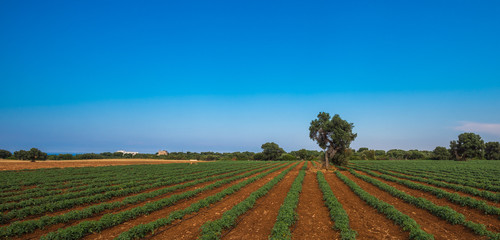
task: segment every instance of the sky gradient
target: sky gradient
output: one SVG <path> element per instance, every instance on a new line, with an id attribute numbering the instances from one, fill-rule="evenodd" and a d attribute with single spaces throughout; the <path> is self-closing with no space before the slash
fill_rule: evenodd
<path id="1" fill-rule="evenodd" d="M 0 149 L 15 150 L 37 147 L 46 152 L 99 152 L 120 150 L 152 152 L 162 149 L 174 151 L 260 151 L 261 144 L 273 140 L 288 151 L 304 148 L 319 149 L 308 137 L 309 122 L 321 111 L 336 114 L 354 124 L 358 137 L 351 146 L 388 150 L 396 148 L 430 150 L 437 146 L 446 146 L 463 131 L 479 133 L 487 141 L 500 141 L 500 1 L 420 1 L 411 3 L 399 1 L 129 1 L 1 1 L 0 7 L 0 78 L 2 89 L 0 99 Z"/>

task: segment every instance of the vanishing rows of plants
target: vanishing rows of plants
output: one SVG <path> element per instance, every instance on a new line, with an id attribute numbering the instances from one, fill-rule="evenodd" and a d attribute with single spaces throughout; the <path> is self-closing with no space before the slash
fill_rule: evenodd
<path id="1" fill-rule="evenodd" d="M 280 207 L 277 217 L 276 221 L 272 229 L 269 239 L 279 240 L 280 239 L 291 239 L 292 235 L 290 228 L 296 221 L 298 217 L 296 210 L 299 202 L 299 196 L 302 190 L 303 182 L 306 173 L 307 165 L 307 161 L 303 166 L 298 175 L 295 179 L 290 188 L 285 198 L 283 203 Z"/>
<path id="2" fill-rule="evenodd" d="M 429 234 L 422 230 L 419 224 L 413 219 L 407 215 L 403 214 L 392 205 L 381 200 L 375 197 L 364 190 L 360 187 L 353 181 L 344 175 L 340 171 L 336 171 L 335 173 L 337 177 L 341 180 L 357 195 L 364 201 L 371 206 L 391 220 L 396 224 L 402 227 L 403 230 L 409 232 L 409 238 L 412 239 L 424 240 L 429 239 L 434 239 L 433 235 Z"/>
<path id="3" fill-rule="evenodd" d="M 319 187 L 322 192 L 325 204 L 329 210 L 330 217 L 334 223 L 334 229 L 340 231 L 341 239 L 346 240 L 356 239 L 357 232 L 351 229 L 349 222 L 349 218 L 342 205 L 338 200 L 334 194 L 330 186 L 326 180 L 323 173 L 321 171 L 317 171 L 317 176 Z"/>
<path id="4" fill-rule="evenodd" d="M 460 204 L 462 206 L 466 206 L 480 210 L 487 214 L 500 216 L 500 208 L 495 207 L 488 204 L 487 202 L 468 197 L 466 197 L 456 193 L 452 193 L 438 188 L 418 183 L 413 182 L 408 180 L 398 178 L 383 174 L 378 174 L 372 171 L 360 168 L 354 167 L 353 168 L 369 174 L 369 175 L 381 178 L 390 181 L 395 182 L 410 188 L 430 193 L 434 195 L 439 198 L 445 198 L 450 201 L 454 203 Z"/>
<path id="5" fill-rule="evenodd" d="M 293 166 L 280 174 L 267 183 L 263 186 L 257 190 L 253 192 L 245 199 L 239 203 L 229 210 L 223 213 L 221 218 L 214 221 L 209 221 L 202 225 L 201 230 L 201 235 L 198 239 L 220 239 L 221 235 L 224 230 L 228 230 L 234 226 L 235 226 L 238 217 L 242 215 L 251 209 L 252 209 L 258 199 L 264 196 L 279 182 L 284 178 L 287 173 L 293 169 L 298 163 Z"/>
<path id="6" fill-rule="evenodd" d="M 436 172 L 425 170 L 406 170 L 405 173 L 413 175 L 418 174 L 424 174 L 429 177 L 433 178 L 446 179 L 452 179 L 456 181 L 463 181 L 467 182 L 476 186 L 483 186 L 494 185 L 499 186 L 500 182 L 496 179 L 492 173 L 478 173 L 474 172 L 464 171 L 459 172 L 459 171 L 453 173 L 442 171 L 444 172 Z"/>
<path id="7" fill-rule="evenodd" d="M 38 219 L 14 222 L 7 226 L 0 228 L 0 237 L 13 236 L 17 236 L 35 231 L 37 229 L 42 229 L 48 226 L 60 223 L 66 223 L 71 221 L 84 219 L 108 210 L 119 209 L 123 207 L 141 203 L 152 199 L 175 191 L 180 190 L 203 183 L 228 178 L 239 178 L 276 167 L 276 164 L 268 164 L 264 167 L 258 166 L 257 165 L 252 168 L 245 168 L 238 171 L 228 173 L 220 175 L 213 175 L 213 172 L 207 172 L 205 177 L 193 176 L 185 178 L 178 178 L 170 183 L 176 185 L 158 189 L 157 190 L 145 193 L 141 193 L 127 197 L 120 201 L 109 202 L 90 206 L 80 210 L 74 210 L 60 215 L 48 216 L 44 216 Z M 242 175 L 241 174 L 245 172 L 249 172 Z M 135 193 L 130 193 L 127 195 L 134 194 Z"/>
<path id="8" fill-rule="evenodd" d="M 419 197 L 415 197 L 402 191 L 398 190 L 398 189 L 366 175 L 360 174 L 353 170 L 349 169 L 350 173 L 359 178 L 373 185 L 382 190 L 387 192 L 391 195 L 415 206 L 426 210 L 432 214 L 452 224 L 459 224 L 464 226 L 470 229 L 475 233 L 482 236 L 487 236 L 492 239 L 500 239 L 500 234 L 492 232 L 487 230 L 485 225 L 466 220 L 464 215 L 459 213 L 447 206 L 439 206 L 424 198 Z"/>
<path id="9" fill-rule="evenodd" d="M 126 196 L 131 194 L 138 193 L 150 189 L 193 180 L 210 176 L 216 174 L 220 174 L 235 170 L 232 168 L 220 168 L 216 166 L 211 167 L 215 167 L 213 170 L 199 173 L 192 175 L 179 175 L 171 177 L 154 179 L 149 180 L 146 184 L 132 182 L 118 187 L 114 186 L 109 186 L 104 188 L 110 190 L 99 193 L 94 192 L 94 195 L 84 195 L 83 197 L 71 199 L 63 199 L 59 201 L 51 202 L 46 202 L 43 204 L 32 206 L 28 206 L 18 209 L 14 209 L 6 213 L 0 213 L 0 223 L 5 223 L 13 219 L 22 219 L 28 216 L 39 215 L 45 213 L 69 208 L 84 204 L 96 203 L 112 199 L 112 198 Z M 42 199 L 35 199 L 31 201 L 44 200 Z M 92 192 L 91 188 L 88 192 Z"/>
<path id="10" fill-rule="evenodd" d="M 377 171 L 387 175 L 394 176 L 399 178 L 408 179 L 413 181 L 417 181 L 426 183 L 434 186 L 446 188 L 465 193 L 484 198 L 491 201 L 498 202 L 500 201 L 500 193 L 496 193 L 462 185 L 444 182 L 444 181 L 435 180 L 427 178 L 410 175 L 404 174 L 400 174 L 395 172 L 384 170 L 374 167 L 364 167 L 354 166 L 359 169 L 364 169 Z"/>
<path id="11" fill-rule="evenodd" d="M 49 207 L 54 210 L 61 209 L 65 206 L 69 206 L 65 200 L 72 199 L 81 198 L 80 201 L 87 202 L 88 197 L 91 196 L 96 200 L 100 200 L 94 196 L 100 194 L 103 200 L 116 195 L 117 192 L 127 188 L 156 186 L 157 185 L 175 178 L 186 176 L 190 174 L 205 175 L 206 171 L 221 172 L 239 170 L 240 166 L 227 165 L 229 166 L 218 168 L 209 168 L 205 167 L 204 173 L 199 171 L 203 169 L 196 169 L 196 170 L 187 168 L 175 171 L 168 171 L 162 172 L 156 175 L 149 175 L 141 177 L 136 176 L 132 179 L 128 178 L 121 181 L 119 180 L 115 181 L 103 182 L 96 184 L 89 184 L 81 187 L 85 190 L 77 191 L 70 191 L 74 189 L 67 189 L 64 193 L 56 194 L 48 194 L 47 196 L 39 198 L 34 198 L 40 193 L 36 192 L 4 198 L 5 199 L 17 201 L 0 204 L 0 211 L 3 211 L 18 208 L 24 208 L 30 206 L 38 206 L 38 208 L 43 208 L 43 206 L 49 204 Z"/>
<path id="12" fill-rule="evenodd" d="M 379 164 L 375 161 L 364 163 L 360 161 L 356 162 L 355 165 L 361 167 L 365 167 L 377 171 L 381 170 L 390 171 L 403 174 L 420 177 L 433 180 L 456 184 L 498 192 L 500 191 L 500 185 L 491 180 L 489 183 L 484 182 L 480 183 L 475 180 L 482 176 L 484 178 L 497 179 L 500 174 L 500 164 L 490 164 L 495 161 L 482 161 L 478 160 L 456 165 L 458 166 L 452 165 L 458 163 L 455 161 L 414 161 L 423 166 L 414 167 L 416 163 L 411 163 L 412 161 L 397 162 L 393 161 L 389 164 L 383 162 Z M 461 177 L 457 176 L 453 177 L 445 174 L 439 175 L 428 173 L 428 171 L 436 171 L 439 169 L 445 170 L 450 168 L 455 169 L 459 172 L 461 172 Z M 485 170 L 485 166 L 481 166 L 482 162 L 490 168 Z M 418 169 L 418 171 L 413 171 L 414 169 Z M 480 169 L 484 169 L 484 171 L 479 171 Z"/>
<path id="13" fill-rule="evenodd" d="M 116 226 L 124 222 L 134 219 L 143 215 L 150 214 L 154 212 L 173 205 L 181 200 L 191 198 L 203 192 L 224 186 L 237 180 L 253 175 L 263 170 L 254 170 L 245 174 L 223 179 L 203 187 L 173 195 L 128 210 L 115 213 L 106 214 L 98 220 L 94 221 L 84 221 L 70 227 L 62 229 L 45 235 L 40 239 L 78 239 L 94 232 L 99 232 L 105 229 Z M 220 200 L 225 196 L 232 194 L 248 184 L 266 176 L 273 172 L 277 171 L 289 165 L 289 164 L 276 167 L 258 175 L 231 186 L 214 195 L 212 195 L 193 204 L 189 207 L 185 209 L 175 211 L 169 214 L 168 218 L 161 218 L 147 224 L 139 225 L 120 235 L 120 238 L 140 238 L 160 227 L 168 224 L 174 220 L 181 218 L 185 215 L 196 211 L 211 204 Z"/>
<path id="14" fill-rule="evenodd" d="M 20 171 L 4 171 L 0 172 L 0 176 L 5 180 L 0 185 L 3 188 L 0 197 L 5 197 L 20 194 L 25 194 L 43 190 L 49 191 L 54 190 L 66 190 L 71 188 L 88 184 L 89 182 L 96 183 L 110 181 L 115 181 L 121 179 L 132 179 L 138 176 L 145 176 L 154 175 L 186 168 L 177 164 L 167 164 L 159 166 L 148 165 L 124 166 L 116 166 L 116 168 L 108 167 L 97 167 L 75 168 L 53 169 L 44 169 Z M 23 190 L 21 189 L 28 187 L 28 189 Z M 33 186 L 37 188 L 29 188 Z"/>

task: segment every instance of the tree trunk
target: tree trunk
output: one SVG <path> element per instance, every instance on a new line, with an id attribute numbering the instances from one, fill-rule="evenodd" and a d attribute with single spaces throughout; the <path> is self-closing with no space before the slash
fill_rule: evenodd
<path id="1" fill-rule="evenodd" d="M 329 150 L 325 149 L 325 160 L 323 166 L 325 169 L 329 169 L 329 162 L 328 155 L 328 151 Z"/>

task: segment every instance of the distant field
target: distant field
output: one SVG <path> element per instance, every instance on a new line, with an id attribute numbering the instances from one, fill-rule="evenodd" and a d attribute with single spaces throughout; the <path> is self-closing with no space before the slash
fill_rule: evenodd
<path id="1" fill-rule="evenodd" d="M 149 164 L 159 164 L 176 163 L 189 162 L 189 160 L 163 160 L 141 159 L 100 159 L 78 160 L 66 160 L 50 161 L 52 160 L 44 161 L 38 161 L 33 163 L 29 161 L 13 160 L 0 160 L 0 170 L 15 170 L 30 169 L 53 168 L 82 167 L 108 166 L 119 165 L 126 165 Z"/>
<path id="2" fill-rule="evenodd" d="M 29 239 L 273 239 L 500 239 L 500 165 L 495 161 L 454 162 L 450 161 L 354 161 L 348 168 L 331 171 L 320 170 L 314 162 L 284 162 L 228 161 L 224 162 L 209 162 L 192 165 L 186 163 L 47 169 L 0 172 L 0 238 Z"/>

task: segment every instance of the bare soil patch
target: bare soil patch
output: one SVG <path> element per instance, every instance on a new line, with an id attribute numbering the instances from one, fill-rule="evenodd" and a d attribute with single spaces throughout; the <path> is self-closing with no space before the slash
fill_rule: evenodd
<path id="1" fill-rule="evenodd" d="M 264 196 L 256 201 L 254 208 L 250 210 L 245 214 L 239 218 L 237 226 L 225 235 L 223 239 L 267 239 L 271 233 L 271 231 L 276 221 L 279 209 L 283 202 L 293 182 L 299 173 L 300 168 L 297 167 L 291 171 L 278 183 Z M 298 167 L 301 167 L 304 163 L 298 165 Z M 250 232 L 249 229 L 253 229 Z"/>
<path id="2" fill-rule="evenodd" d="M 340 239 L 339 233 L 333 230 L 333 222 L 330 217 L 328 208 L 325 205 L 323 199 L 323 195 L 318 185 L 315 171 L 307 171 L 306 175 L 304 179 L 302 191 L 299 198 L 299 203 L 297 209 L 298 219 L 295 225 L 292 229 L 293 232 L 292 239 L 300 240 L 305 239 Z"/>
<path id="3" fill-rule="evenodd" d="M 51 160 L 47 161 L 39 161 L 35 162 L 16 160 L 0 160 L 0 171 L 5 170 L 19 170 L 30 169 L 53 168 L 82 167 L 92 167 L 105 166 L 126 165 L 158 164 L 181 163 L 189 163 L 189 160 L 163 160 L 141 159 L 94 159 L 90 160 L 67 160 L 55 161 Z M 197 161 L 200 162 L 205 162 L 203 161 Z"/>

